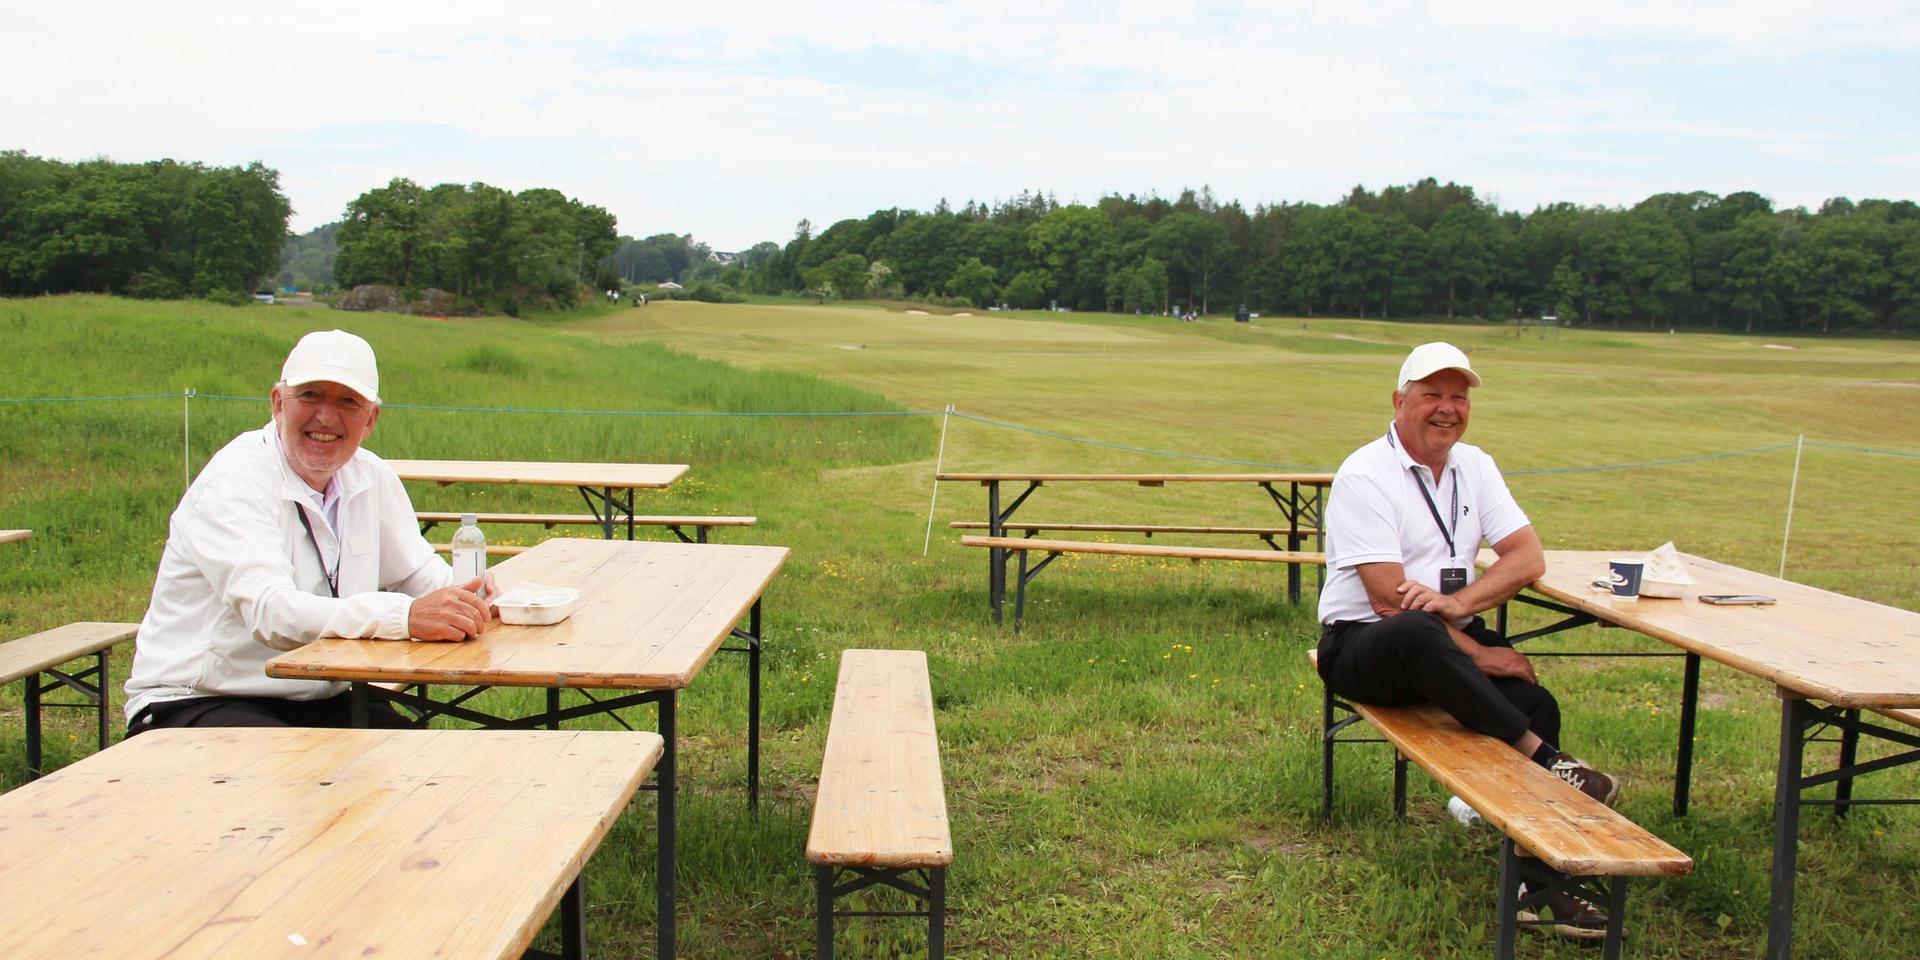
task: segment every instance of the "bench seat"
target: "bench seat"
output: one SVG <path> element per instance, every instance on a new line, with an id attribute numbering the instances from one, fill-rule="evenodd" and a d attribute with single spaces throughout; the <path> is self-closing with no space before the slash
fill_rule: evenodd
<path id="1" fill-rule="evenodd" d="M 833 918 L 862 912 L 836 913 L 833 905 L 840 896 L 877 884 L 903 891 L 927 902 L 930 956 L 937 960 L 944 955 L 945 872 L 953 857 L 926 656 L 921 650 L 847 650 L 842 652 L 833 708 L 805 856 L 815 870 L 817 956 L 832 960 Z M 924 886 L 907 879 L 918 872 Z"/>
<path id="2" fill-rule="evenodd" d="M 1572 879 L 1562 889 L 1604 904 L 1610 917 L 1606 956 L 1618 956 L 1627 878 L 1684 876 L 1693 869 L 1691 858 L 1647 830 L 1565 782 L 1503 742 L 1469 730 L 1434 704 L 1382 706 L 1337 701 L 1329 691 L 1325 697 L 1323 747 L 1323 816 L 1330 817 L 1333 744 L 1347 721 L 1333 722 L 1336 707 L 1364 719 L 1396 750 L 1395 809 L 1404 814 L 1404 763 L 1414 762 L 1507 837 L 1501 870 L 1498 957 L 1511 959 L 1517 908 L 1520 850 Z M 1606 878 L 1611 884 L 1603 892 L 1581 885 L 1590 878 Z M 1317 652 L 1309 650 L 1307 659 L 1317 665 Z"/>
<path id="3" fill-rule="evenodd" d="M 1312 551 L 1216 547 L 1185 545 L 1162 545 L 1049 539 L 1034 537 L 997 537 L 968 535 L 961 538 L 962 546 L 1019 552 L 1020 565 L 1016 582 L 1015 625 L 1016 633 L 1022 628 L 1025 586 L 1057 557 L 1067 553 L 1075 553 L 1198 561 L 1205 560 L 1222 560 L 1321 566 L 1325 561 L 1324 553 Z M 1000 619 L 1004 596 L 996 592 L 990 599 L 996 622 Z M 1036 564 L 1029 565 L 1028 551 L 1038 551 L 1048 555 Z"/>
<path id="4" fill-rule="evenodd" d="M 24 678 L 23 698 L 28 776 L 38 778 L 42 765 L 41 707 L 93 707 L 97 710 L 99 750 L 108 747 L 110 726 L 108 698 L 103 693 L 109 683 L 107 659 L 110 648 L 135 636 L 138 624 L 111 622 L 76 622 L 0 644 L 0 684 Z M 76 691 L 86 700 L 82 703 L 42 702 L 42 695 L 64 688 Z M 58 669 L 62 664 L 89 656 L 96 662 L 85 670 L 71 673 Z"/>
<path id="5" fill-rule="evenodd" d="M 1048 531 L 1136 533 L 1150 537 L 1158 533 L 1173 533 L 1243 535 L 1262 537 L 1278 537 L 1292 534 L 1302 537 L 1318 536 L 1319 530 L 1310 528 L 1296 530 L 1286 527 L 1211 526 L 1193 525 L 1115 524 L 1074 523 L 1007 522 L 1000 525 L 1002 529 L 1032 532 Z M 968 530 L 980 530 L 991 529 L 990 524 L 983 521 L 952 521 L 949 525 L 951 529 Z"/>

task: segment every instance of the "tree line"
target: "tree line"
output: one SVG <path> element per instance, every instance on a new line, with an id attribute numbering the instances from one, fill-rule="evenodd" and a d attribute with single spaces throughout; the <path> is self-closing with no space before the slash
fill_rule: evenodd
<path id="1" fill-rule="evenodd" d="M 280 190 L 278 173 L 256 162 L 243 167 L 215 167 L 169 160 L 121 164 L 103 159 L 69 163 L 32 156 L 21 151 L 0 151 L 0 296 L 69 292 L 107 292 L 147 298 L 205 297 L 233 301 L 245 300 L 279 264 L 290 204 Z"/>
<path id="2" fill-rule="evenodd" d="M 1250 309 L 1304 316 L 1515 318 L 1548 315 L 1583 324 L 1669 326 L 1757 331 L 1920 331 L 1920 208 L 1910 201 L 1833 199 L 1814 211 L 1776 208 L 1760 194 L 1664 193 L 1625 208 L 1554 203 L 1523 214 L 1479 199 L 1471 187 L 1429 179 L 1372 192 L 1359 186 L 1336 204 L 1284 203 L 1245 209 L 1237 202 L 1218 202 L 1206 188 L 1173 199 L 1110 195 L 1089 207 L 1030 192 L 996 205 L 936 206 L 930 213 L 890 208 L 834 224 L 816 235 L 804 220 L 786 245 L 760 244 L 755 260 L 691 271 L 752 293 L 807 292 L 820 297 L 901 297 L 965 303 L 1150 313 Z"/>
<path id="3" fill-rule="evenodd" d="M 336 235 L 337 251 L 331 273 L 342 287 L 379 282 L 406 289 L 437 288 L 472 301 L 506 303 L 519 295 L 543 296 L 564 304 L 573 302 L 584 283 L 598 280 L 601 287 L 618 285 L 612 276 L 596 277 L 602 263 L 619 246 L 613 214 L 598 206 L 583 203 L 552 189 L 538 188 L 514 193 L 482 183 L 438 185 L 427 189 L 405 178 L 396 178 L 384 187 L 369 190 L 350 202 Z"/>

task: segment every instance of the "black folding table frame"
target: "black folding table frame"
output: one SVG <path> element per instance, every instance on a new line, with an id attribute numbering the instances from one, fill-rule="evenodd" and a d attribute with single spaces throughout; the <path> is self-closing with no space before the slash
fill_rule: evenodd
<path id="1" fill-rule="evenodd" d="M 36 779 L 43 774 L 43 735 L 42 712 L 45 708 L 95 709 L 98 726 L 98 749 L 105 750 L 109 742 L 109 701 L 104 692 L 109 684 L 108 656 L 112 648 L 111 644 L 91 654 L 85 654 L 74 661 L 92 658 L 93 665 L 76 672 L 50 667 L 24 674 L 22 696 L 25 727 L 25 748 L 29 780 Z M 44 700 L 45 694 L 71 689 L 83 698 L 80 702 Z"/>
<path id="2" fill-rule="evenodd" d="M 1260 537 L 1276 550 L 1299 551 L 1304 543 L 1303 522 L 1310 524 L 1315 533 L 1316 546 L 1323 546 L 1324 485 L 1310 483 L 1305 493 L 1298 480 L 1289 482 L 1284 494 L 1272 480 L 1259 482 L 1289 523 L 1285 548 L 1269 536 Z M 988 533 L 993 538 L 1006 537 L 1006 524 L 1031 495 L 1046 484 L 1045 480 L 1027 480 L 1028 486 L 1002 509 L 1001 479 L 990 478 L 979 481 L 988 488 Z M 991 547 L 989 551 L 989 598 L 995 624 L 1002 623 L 1010 552 L 1007 548 Z M 1017 551 L 1023 557 L 1018 586 L 1022 588 L 1059 554 L 1054 552 L 1028 570 L 1026 566 L 1026 551 Z M 1301 588 L 1300 565 L 1288 563 L 1288 599 L 1291 604 L 1299 604 Z M 1166 481 L 1137 481 L 1140 486 L 1164 486 Z M 1318 570 L 1320 585 L 1324 586 L 1325 569 Z M 1024 535 L 1031 539 L 1039 531 L 1029 530 Z"/>

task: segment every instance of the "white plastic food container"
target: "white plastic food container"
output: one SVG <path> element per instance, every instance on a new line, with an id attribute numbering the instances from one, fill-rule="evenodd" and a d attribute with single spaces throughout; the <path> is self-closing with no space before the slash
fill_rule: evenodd
<path id="1" fill-rule="evenodd" d="M 523 582 L 489 601 L 498 608 L 502 623 L 525 625 L 550 625 L 563 621 L 582 605 L 582 596 L 576 588 L 553 587 Z"/>

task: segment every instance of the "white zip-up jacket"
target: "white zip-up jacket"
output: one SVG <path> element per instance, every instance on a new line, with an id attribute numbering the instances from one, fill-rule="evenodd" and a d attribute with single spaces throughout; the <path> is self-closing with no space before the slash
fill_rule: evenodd
<path id="1" fill-rule="evenodd" d="M 151 703 L 201 696 L 237 696 L 313 700 L 337 695 L 348 687 L 342 682 L 268 678 L 263 669 L 272 657 L 322 637 L 405 639 L 412 599 L 454 583 L 454 572 L 421 535 L 406 491 L 394 471 L 378 456 L 362 448 L 337 474 L 339 532 L 312 503 L 311 490 L 289 466 L 273 422 L 265 427 L 236 437 L 208 462 L 173 512 L 150 603 L 138 631 L 125 708 L 129 721 Z M 339 559 L 337 599 L 329 595 L 322 556 Z M 297 511 L 304 509 L 312 527 L 312 543 Z"/>

